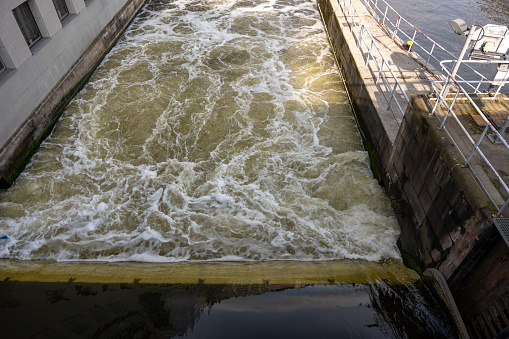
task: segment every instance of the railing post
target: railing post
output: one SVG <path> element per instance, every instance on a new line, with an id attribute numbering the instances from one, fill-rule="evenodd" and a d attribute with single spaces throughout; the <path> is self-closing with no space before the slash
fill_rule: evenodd
<path id="1" fill-rule="evenodd" d="M 391 95 L 390 99 L 388 103 L 388 109 L 391 109 L 391 105 L 393 100 L 395 96 L 396 89 L 397 89 L 398 84 L 396 81 L 396 85 L 395 83 L 393 90 L 391 91 Z"/>
<path id="2" fill-rule="evenodd" d="M 412 52 L 412 49 L 415 42 L 415 37 L 417 32 L 418 31 L 414 30 L 414 33 L 412 37 L 411 42 L 412 44 L 408 47 L 408 51 L 409 53 Z"/>
<path id="3" fill-rule="evenodd" d="M 385 21 L 387 17 L 388 6 L 387 5 L 385 10 L 383 19 L 381 24 L 384 28 L 385 22 Z"/>
<path id="4" fill-rule="evenodd" d="M 364 32 L 364 24 L 362 24 L 360 28 L 359 36 L 358 39 L 357 43 L 357 47 L 360 49 L 362 37 Z"/>
<path id="5" fill-rule="evenodd" d="M 382 72 L 385 62 L 385 58 L 382 59 L 381 67 L 380 67 L 378 76 L 376 80 L 375 84 L 378 85 Z"/>
<path id="6" fill-rule="evenodd" d="M 476 142 L 472 151 L 467 159 L 465 163 L 467 166 L 475 153 L 477 151 L 478 147 L 489 129 L 490 125 L 486 126 L 477 142 Z"/>
<path id="7" fill-rule="evenodd" d="M 368 64 L 370 59 L 372 56 L 372 49 L 374 42 L 374 40 L 371 40 L 371 42 L 368 52 L 368 57 L 367 57 L 365 62 L 366 66 Z"/>
<path id="8" fill-rule="evenodd" d="M 398 16 L 398 19 L 395 27 L 393 33 L 392 39 L 395 39 L 397 35 L 397 31 L 399 30 L 399 26 L 401 21 L 401 16 Z"/>
<path id="9" fill-rule="evenodd" d="M 509 199 L 507 199 L 505 203 L 502 207 L 497 214 L 497 216 L 501 216 L 505 208 L 508 207 L 509 203 Z"/>
<path id="10" fill-rule="evenodd" d="M 451 105 L 448 106 L 448 110 L 441 124 L 438 129 L 443 129 L 443 128 L 448 117 L 459 95 L 459 92 L 461 91 L 457 91 L 455 96 L 451 104 Z M 447 103 L 445 99 L 442 98 L 442 101 L 443 99 L 445 103 Z"/>

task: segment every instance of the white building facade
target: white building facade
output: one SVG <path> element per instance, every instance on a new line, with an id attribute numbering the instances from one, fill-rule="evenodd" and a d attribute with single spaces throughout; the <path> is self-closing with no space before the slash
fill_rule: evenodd
<path id="1" fill-rule="evenodd" d="M 120 24 L 128 24 L 145 0 L 0 0 L 0 176 L 3 167 L 9 166 L 17 158 L 12 156 L 13 151 L 7 149 L 14 144 L 27 144 L 15 140 L 19 134 L 26 134 L 27 121 L 37 113 L 41 106 L 69 74 L 75 70 L 77 62 L 85 56 L 99 39 L 112 39 L 113 43 L 122 31 L 117 27 L 113 27 L 115 38 L 111 38 L 112 32 L 108 33 L 106 38 L 101 36 L 110 25 L 119 26 L 118 17 L 122 17 Z"/>

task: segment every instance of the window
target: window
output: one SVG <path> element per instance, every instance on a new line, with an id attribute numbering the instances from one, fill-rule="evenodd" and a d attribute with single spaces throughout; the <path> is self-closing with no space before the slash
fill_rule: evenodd
<path id="1" fill-rule="evenodd" d="M 0 74 L 4 73 L 2 72 L 5 71 L 6 68 L 1 59 L 0 60 Z"/>
<path id="2" fill-rule="evenodd" d="M 18 24 L 27 43 L 29 48 L 33 47 L 42 37 L 36 22 L 33 16 L 29 6 L 26 1 L 12 11 Z"/>
<path id="3" fill-rule="evenodd" d="M 65 0 L 53 0 L 53 3 L 55 7 L 57 13 L 60 20 L 61 21 L 66 17 L 69 15 L 69 11 L 65 2 Z"/>

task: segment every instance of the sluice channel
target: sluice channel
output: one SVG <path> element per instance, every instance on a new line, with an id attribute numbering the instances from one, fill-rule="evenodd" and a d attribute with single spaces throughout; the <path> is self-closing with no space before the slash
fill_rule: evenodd
<path id="1" fill-rule="evenodd" d="M 388 199 L 370 171 L 370 164 L 315 3 L 295 0 L 243 1 L 150 0 L 65 111 L 54 130 L 13 186 L 0 193 L 0 256 L 3 260 L 0 281 L 1 317 L 7 337 L 196 337 L 241 337 L 442 338 L 455 337 L 452 324 L 438 300 L 413 271 L 404 267 L 396 244 L 400 230 Z"/>

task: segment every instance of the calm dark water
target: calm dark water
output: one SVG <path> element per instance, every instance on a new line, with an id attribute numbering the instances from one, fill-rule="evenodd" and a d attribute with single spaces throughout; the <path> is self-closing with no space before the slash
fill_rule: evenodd
<path id="1" fill-rule="evenodd" d="M 258 285 L 203 285 L 104 284 L 64 283 L 39 283 L 2 281 L 0 285 L 0 310 L 1 338 L 10 338 L 360 338 L 454 338 L 449 319 L 444 314 L 427 288 L 418 282 L 414 285 L 389 284 L 382 281 L 376 284 L 317 285 L 312 286 Z"/>
<path id="2" fill-rule="evenodd" d="M 449 21 L 459 18 L 463 19 L 470 28 L 471 25 L 482 26 L 488 24 L 509 25 L 509 1 L 505 0 L 424 0 L 419 1 L 397 0 L 386 0 L 399 14 L 427 35 L 452 53 L 458 55 L 466 39 L 455 34 L 450 27 Z"/>

